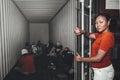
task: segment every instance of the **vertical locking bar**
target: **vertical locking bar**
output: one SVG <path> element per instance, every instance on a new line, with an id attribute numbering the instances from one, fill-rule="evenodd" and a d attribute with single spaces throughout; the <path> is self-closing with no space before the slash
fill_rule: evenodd
<path id="1" fill-rule="evenodd" d="M 81 29 L 84 30 L 84 0 L 80 0 L 82 4 L 82 8 L 81 13 L 82 16 L 80 17 L 82 18 L 81 21 L 82 21 L 81 24 L 81 26 L 82 24 Z M 80 35 L 82 36 L 81 39 L 81 57 L 84 57 L 84 35 Z M 85 79 L 84 74 L 84 62 L 82 62 L 81 65 L 81 80 L 84 80 Z"/>
<path id="2" fill-rule="evenodd" d="M 90 0 L 89 3 L 89 30 L 90 34 L 92 30 L 91 28 L 93 27 L 91 26 L 92 24 L 90 23 L 92 23 L 91 19 L 92 21 L 92 0 Z M 92 80 L 91 76 L 93 76 L 91 74 L 92 72 L 91 68 L 89 68 L 89 80 Z M 89 53 L 91 53 L 91 40 L 89 38 Z M 91 64 L 90 63 L 90 65 L 91 65 Z"/>

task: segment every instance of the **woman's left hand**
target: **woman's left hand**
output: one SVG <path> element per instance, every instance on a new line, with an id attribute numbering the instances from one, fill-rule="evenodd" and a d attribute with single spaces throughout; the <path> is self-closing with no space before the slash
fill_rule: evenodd
<path id="1" fill-rule="evenodd" d="M 74 31 L 75 35 L 81 35 L 83 31 L 79 28 L 77 26 L 76 29 Z"/>

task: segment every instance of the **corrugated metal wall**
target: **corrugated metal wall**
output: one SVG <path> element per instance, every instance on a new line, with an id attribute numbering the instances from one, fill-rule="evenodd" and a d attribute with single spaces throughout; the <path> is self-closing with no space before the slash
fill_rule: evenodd
<path id="1" fill-rule="evenodd" d="M 0 0 L 0 80 L 4 80 L 3 79 L 5 76 L 13 66 L 14 66 L 20 55 L 19 54 L 22 47 L 23 49 L 23 47 L 25 43 L 25 42 L 29 40 L 29 28 L 27 20 L 25 19 L 18 9 L 11 0 Z"/>
<path id="2" fill-rule="evenodd" d="M 58 41 L 60 41 L 64 47 L 70 47 L 70 50 L 71 48 L 74 52 L 75 48 L 75 39 L 74 30 L 77 25 L 77 8 L 76 10 L 77 6 L 76 8 L 77 4 L 77 0 L 70 0 L 63 8 L 55 17 L 50 23 L 49 26 L 50 24 L 49 30 L 50 28 L 50 40 L 54 42 L 55 43 Z"/>

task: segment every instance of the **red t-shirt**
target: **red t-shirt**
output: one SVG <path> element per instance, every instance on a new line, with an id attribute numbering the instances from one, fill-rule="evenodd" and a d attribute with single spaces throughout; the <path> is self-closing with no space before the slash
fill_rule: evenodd
<path id="1" fill-rule="evenodd" d="M 101 68 L 109 66 L 111 63 L 110 56 L 110 52 L 114 45 L 114 34 L 111 32 L 106 32 L 101 34 L 99 33 L 95 33 L 95 36 L 96 38 L 92 45 L 91 56 L 92 57 L 97 55 L 99 49 L 103 50 L 107 53 L 106 54 L 102 61 L 100 62 L 94 62 L 92 63 L 92 67 L 97 68 Z"/>
<path id="2" fill-rule="evenodd" d="M 19 64 L 21 67 L 22 71 L 26 72 L 31 73 L 35 72 L 35 67 L 34 60 L 34 56 L 30 54 L 31 55 L 26 55 L 22 56 L 19 62 Z"/>

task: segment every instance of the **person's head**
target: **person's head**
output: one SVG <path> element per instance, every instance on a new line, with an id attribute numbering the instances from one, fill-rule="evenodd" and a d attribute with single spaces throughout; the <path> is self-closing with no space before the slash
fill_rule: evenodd
<path id="1" fill-rule="evenodd" d="M 99 32 L 104 32 L 109 31 L 109 27 L 111 19 L 109 14 L 105 13 L 101 13 L 96 17 L 95 24 L 96 30 Z"/>
<path id="2" fill-rule="evenodd" d="M 64 50 L 66 51 L 71 50 L 67 47 L 65 47 Z"/>
<path id="3" fill-rule="evenodd" d="M 22 49 L 21 51 L 21 55 L 28 54 L 28 50 L 26 49 Z"/>
<path id="4" fill-rule="evenodd" d="M 59 46 L 62 44 L 58 41 L 57 43 L 56 41 L 56 45 Z"/>
<path id="5" fill-rule="evenodd" d="M 36 43 L 40 44 L 42 42 L 40 40 Z"/>

